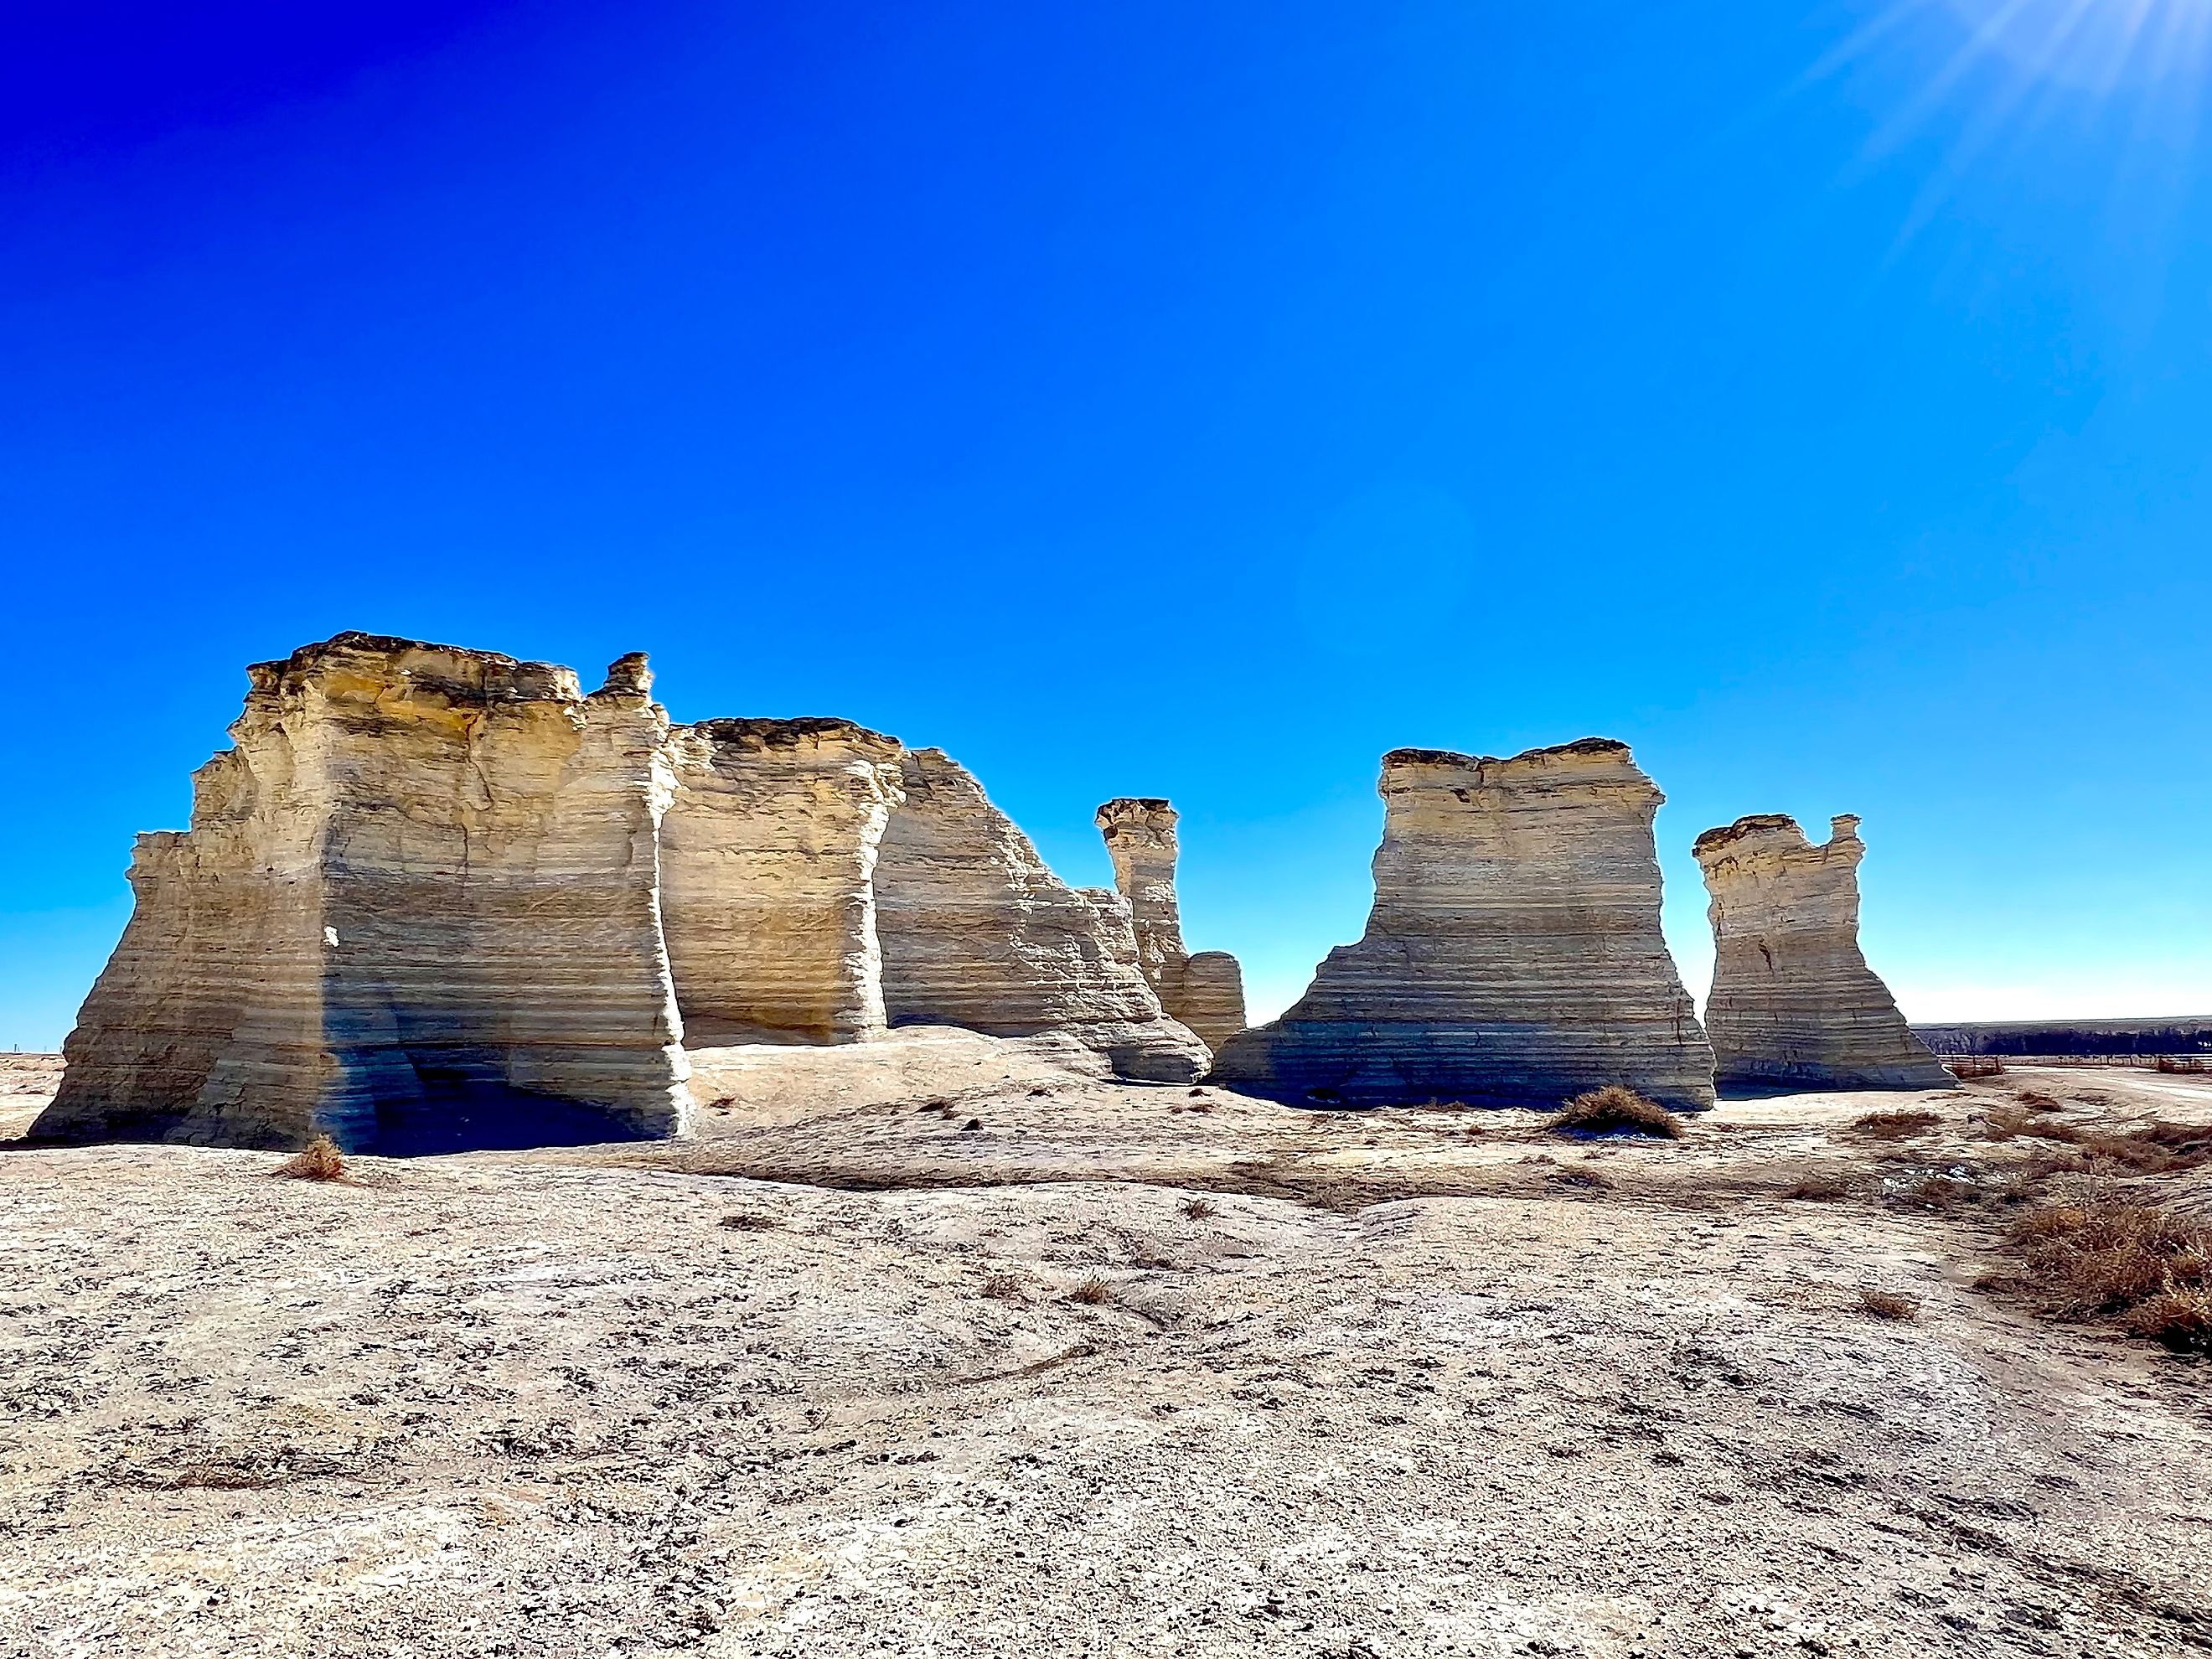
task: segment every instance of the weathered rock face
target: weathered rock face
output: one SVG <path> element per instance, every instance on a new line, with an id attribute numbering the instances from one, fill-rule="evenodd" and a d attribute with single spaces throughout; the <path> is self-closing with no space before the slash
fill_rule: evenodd
<path id="1" fill-rule="evenodd" d="M 1228 952 L 1188 953 L 1182 939 L 1175 879 L 1178 857 L 1177 815 L 1166 800 L 1156 798 L 1120 798 L 1100 805 L 1094 819 L 1106 842 L 1121 894 L 1129 902 L 1139 966 L 1169 1014 L 1216 1049 L 1246 1025 L 1241 968 Z"/>
<path id="2" fill-rule="evenodd" d="M 1884 983 L 1869 969 L 1857 942 L 1860 902 L 1856 872 L 1864 853 L 1855 816 L 1835 817 L 1827 844 L 1811 845 L 1794 818 L 1756 814 L 1700 836 L 1693 847 L 1711 897 L 1709 912 L 1716 942 L 1716 972 L 1705 1015 L 1722 1083 L 1834 1088 L 1923 1088 L 1944 1086 L 1952 1079 L 1928 1048 L 1911 1032 Z"/>
<path id="3" fill-rule="evenodd" d="M 153 1136 L 198 1143 L 285 1146 L 325 1130 L 347 1146 L 397 1150 L 678 1132 L 690 1105 L 657 902 L 657 826 L 672 793 L 665 714 L 652 702 L 642 656 L 616 663 L 605 689 L 584 697 L 569 670 L 489 653 L 349 633 L 251 670 L 251 690 L 228 750 L 199 770 L 191 830 L 142 836 L 131 874 L 137 909 L 68 1042 L 65 1082 L 33 1133 L 68 1138 Z"/>
<path id="4" fill-rule="evenodd" d="M 1005 1036 L 1064 1031 L 1108 1054 L 1124 1076 L 1164 1081 L 1188 1080 L 1204 1072 L 1208 1052 L 1192 1033 L 1167 1016 L 1138 964 L 1138 946 L 1126 901 L 1105 890 L 1071 890 L 1046 867 L 1028 837 L 988 800 L 974 778 L 939 750 L 908 751 L 902 765 L 905 805 L 890 817 L 875 870 L 877 923 L 882 951 L 884 1001 L 891 1024 L 945 1024 Z"/>
<path id="5" fill-rule="evenodd" d="M 1374 861 L 1376 896 L 1364 939 L 1331 952 L 1305 996 L 1279 1020 L 1230 1040 L 1216 1058 L 1215 1078 L 1286 1101 L 1364 1103 L 1427 1099 L 1554 1102 L 1603 1084 L 1624 1083 L 1673 1108 L 1698 1108 L 1713 1103 L 1712 1054 L 1662 939 L 1653 822 L 1662 797 L 1621 743 L 1594 738 L 1504 759 L 1405 749 L 1385 756 L 1380 787 L 1386 806 L 1385 837 Z"/>
<path id="6" fill-rule="evenodd" d="M 779 1036 L 818 1042 L 854 1041 L 881 1034 L 885 1026 L 873 880 L 880 841 L 891 811 L 902 799 L 899 743 L 846 720 L 717 720 L 673 730 L 670 742 L 677 791 L 661 825 L 661 911 L 678 1004 L 691 1042 L 740 1042 Z"/>

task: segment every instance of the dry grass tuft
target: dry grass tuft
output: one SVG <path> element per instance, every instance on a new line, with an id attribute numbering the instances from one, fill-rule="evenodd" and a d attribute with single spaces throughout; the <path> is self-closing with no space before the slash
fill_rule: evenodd
<path id="1" fill-rule="evenodd" d="M 1849 1182 L 1833 1175 L 1816 1171 L 1800 1177 L 1784 1194 L 1784 1198 L 1815 1201 L 1833 1201 L 1850 1197 L 1851 1188 Z"/>
<path id="2" fill-rule="evenodd" d="M 1555 1133 L 1582 1134 L 1633 1134 L 1654 1138 L 1680 1139 L 1685 1130 L 1674 1114 L 1625 1085 L 1611 1085 L 1577 1096 L 1565 1103 L 1564 1109 L 1548 1127 Z"/>
<path id="3" fill-rule="evenodd" d="M 1022 1282 L 1013 1273 L 996 1273 L 988 1276 L 982 1284 L 980 1293 L 986 1298 L 1006 1302 L 1017 1302 L 1023 1299 Z"/>
<path id="4" fill-rule="evenodd" d="M 1868 1114 L 1855 1120 L 1850 1127 L 1853 1132 L 1868 1138 L 1889 1140 L 1915 1138 L 1929 1133 L 1940 1126 L 1942 1120 L 1937 1113 L 1923 1110 L 1894 1110 Z"/>
<path id="5" fill-rule="evenodd" d="M 2102 1320 L 2179 1349 L 2212 1350 L 2212 1227 L 2171 1214 L 2122 1192 L 2044 1207 L 2021 1219 L 2004 1241 L 2016 1267 L 2013 1274 L 1991 1276 L 1996 1287 L 2021 1292 L 2046 1315 Z"/>
<path id="6" fill-rule="evenodd" d="M 1100 1305 L 1110 1304 L 1117 1299 L 1117 1293 L 1113 1285 L 1100 1276 L 1094 1274 L 1079 1282 L 1066 1293 L 1066 1300 L 1085 1305 Z"/>
<path id="7" fill-rule="evenodd" d="M 1202 1219 L 1218 1213 L 1218 1206 L 1212 1200 L 1202 1197 L 1193 1197 L 1183 1201 L 1179 1207 L 1182 1214 L 1189 1219 Z"/>
<path id="8" fill-rule="evenodd" d="M 725 1228 L 738 1231 L 757 1231 L 773 1230 L 780 1224 L 775 1218 L 756 1212 L 738 1212 L 721 1217 L 718 1224 Z"/>
<path id="9" fill-rule="evenodd" d="M 1967 1080 L 2004 1075 L 2006 1069 L 2002 1060 L 1993 1056 L 1944 1056 L 1942 1062 L 1958 1079 Z"/>
<path id="10" fill-rule="evenodd" d="M 1601 1171 L 1587 1165 L 1559 1168 L 1547 1174 L 1546 1180 L 1555 1185 L 1603 1190 L 1613 1190 L 1615 1183 Z"/>
<path id="11" fill-rule="evenodd" d="M 1874 1288 L 1866 1288 L 1858 1291 L 1856 1304 L 1857 1310 L 1872 1317 L 1891 1321 L 1909 1321 L 1917 1318 L 1921 1305 L 1917 1299 L 1901 1293 Z"/>
<path id="12" fill-rule="evenodd" d="M 279 1177 L 323 1182 L 336 1182 L 344 1179 L 346 1164 L 339 1148 L 328 1134 L 317 1134 L 306 1146 L 272 1172 Z"/>
<path id="13" fill-rule="evenodd" d="M 2021 1106 L 2032 1111 L 2041 1113 L 2055 1112 L 2062 1109 L 2062 1102 L 2046 1091 L 2033 1089 L 2021 1088 L 2014 1091 L 2014 1098 Z"/>

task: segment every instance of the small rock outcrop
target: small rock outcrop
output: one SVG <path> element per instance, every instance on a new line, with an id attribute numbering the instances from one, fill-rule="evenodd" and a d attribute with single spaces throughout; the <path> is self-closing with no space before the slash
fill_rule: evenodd
<path id="1" fill-rule="evenodd" d="M 844 1042 L 879 1035 L 885 1028 L 873 882 L 878 848 L 890 811 L 902 800 L 899 742 L 843 720 L 724 720 L 675 728 L 670 738 L 676 793 L 661 826 L 661 913 L 677 996 L 686 1030 L 694 1044 L 774 1039 Z"/>
<path id="2" fill-rule="evenodd" d="M 1826 1088 L 1925 1088 L 1947 1086 L 1953 1079 L 1926 1045 L 1911 1033 L 1884 982 L 1868 968 L 1858 942 L 1860 902 L 1856 872 L 1865 853 L 1856 816 L 1837 816 L 1826 845 L 1811 844 L 1795 819 L 1781 815 L 1753 815 L 1701 835 L 1692 847 L 1708 887 L 1717 963 L 1705 1017 L 1723 1084 Z"/>
<path id="3" fill-rule="evenodd" d="M 680 1131 L 691 1103 L 657 904 L 657 827 L 672 792 L 664 712 L 653 703 L 641 655 L 617 661 L 602 690 L 585 697 L 570 670 L 492 653 L 347 633 L 250 670 L 251 689 L 227 750 L 198 770 L 191 828 L 141 836 L 131 872 L 137 908 L 67 1042 L 65 1080 L 33 1133 L 63 1139 L 159 1138 L 198 1144 L 285 1146 L 327 1132 L 346 1147 L 398 1151 Z"/>
<path id="4" fill-rule="evenodd" d="M 1383 841 L 1374 861 L 1376 901 L 1363 939 L 1330 952 L 1305 996 L 1279 1019 L 1231 1039 L 1217 1056 L 1214 1077 L 1225 1084 L 1294 1103 L 1382 1103 L 1431 1099 L 1552 1103 L 1602 1084 L 1626 1084 L 1669 1108 L 1702 1108 L 1714 1102 L 1712 1053 L 1662 938 L 1653 823 L 1663 798 L 1620 742 L 1592 738 L 1502 759 L 1427 750 L 1400 750 L 1385 756 L 1379 787 L 1387 809 Z"/>
<path id="5" fill-rule="evenodd" d="M 1107 1054 L 1125 1077 L 1184 1082 L 1203 1073 L 1209 1056 L 1204 1043 L 1166 1013 L 1139 965 L 1128 903 L 1106 890 L 1072 890 L 1045 866 L 1030 839 L 990 802 L 975 780 L 940 750 L 908 750 L 901 769 L 904 805 L 890 817 L 875 870 L 877 923 L 882 953 L 884 1002 L 891 1024 L 947 1024 L 1000 1036 L 1062 1032 Z"/>
<path id="6" fill-rule="evenodd" d="M 1100 805 L 1095 816 L 1115 869 L 1118 889 L 1130 907 L 1139 966 L 1170 1016 L 1192 1030 L 1215 1050 L 1247 1026 L 1241 969 L 1234 955 L 1218 951 L 1189 954 L 1182 939 L 1176 882 L 1178 816 L 1168 801 L 1157 798 L 1119 798 Z"/>

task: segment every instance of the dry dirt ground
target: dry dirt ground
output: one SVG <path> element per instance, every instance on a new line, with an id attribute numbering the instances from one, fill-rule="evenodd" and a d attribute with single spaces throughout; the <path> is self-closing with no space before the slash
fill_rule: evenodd
<path id="1" fill-rule="evenodd" d="M 1971 1287 L 1999 1231 L 1980 1205 L 1916 1208 L 1917 1184 L 1943 1170 L 1993 1192 L 2018 1149 L 1977 1133 L 2025 1075 L 1929 1095 L 1797 1096 L 1723 1103 L 1676 1142 L 1561 1142 L 1532 1113 L 1300 1113 L 1215 1091 L 1112 1085 L 1048 1048 L 928 1033 L 861 1051 L 724 1049 L 699 1055 L 707 1123 L 695 1143 L 354 1163 L 343 1183 L 272 1179 L 273 1155 L 150 1147 L 9 1150 L 0 1163 L 0 1654 L 35 1656 L 1283 1655 L 2171 1655 L 2212 1649 L 2210 1370 L 2132 1340 L 2039 1322 Z M 2212 1118 L 2212 1085 L 2112 1073 L 2037 1073 L 2071 1121 Z M 0 1068 L 0 1135 L 21 1133 L 53 1074 L 28 1056 Z M 1924 1104 L 1943 1118 L 1932 1134 L 1880 1142 L 1848 1127 L 1869 1110 Z M 1867 1286 L 1917 1298 L 1917 1317 L 1884 1321 L 1859 1310 Z M 1837 1202 L 1783 1196 L 1814 1170 L 1852 1183 Z"/>

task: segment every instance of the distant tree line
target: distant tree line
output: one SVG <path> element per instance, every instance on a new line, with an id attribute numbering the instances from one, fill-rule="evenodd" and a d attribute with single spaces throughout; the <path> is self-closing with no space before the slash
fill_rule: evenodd
<path id="1" fill-rule="evenodd" d="M 2184 1055 L 2212 1054 L 2212 1019 L 2153 1022 L 2097 1021 L 2067 1024 L 1999 1023 L 1915 1025 L 1912 1030 L 1937 1054 L 1965 1055 Z"/>

